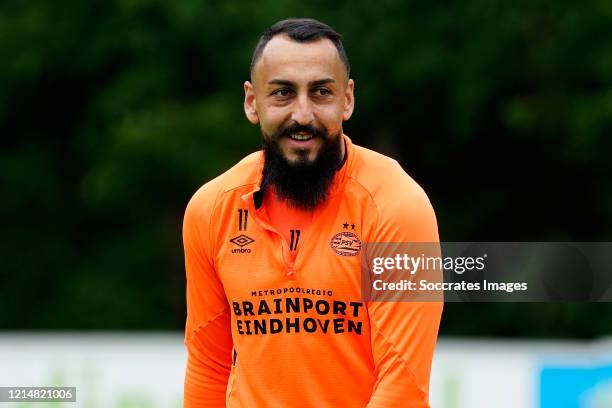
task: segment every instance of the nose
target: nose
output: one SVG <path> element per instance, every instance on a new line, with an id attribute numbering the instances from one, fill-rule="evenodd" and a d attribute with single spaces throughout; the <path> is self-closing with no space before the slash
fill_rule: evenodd
<path id="1" fill-rule="evenodd" d="M 306 95 L 300 95 L 296 100 L 294 106 L 292 114 L 292 120 L 300 125 L 308 125 L 314 121 L 314 117 L 311 102 Z"/>

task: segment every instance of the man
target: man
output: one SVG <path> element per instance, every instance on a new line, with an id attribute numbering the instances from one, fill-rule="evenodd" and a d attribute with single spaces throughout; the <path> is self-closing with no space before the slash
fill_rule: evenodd
<path id="1" fill-rule="evenodd" d="M 350 118 L 354 107 L 354 82 L 349 76 L 349 63 L 338 33 L 328 26 L 312 19 L 291 19 L 278 22 L 265 32 L 253 53 L 250 82 L 244 82 L 244 111 L 249 121 L 260 126 L 264 150 L 248 156 L 225 173 L 199 188 L 186 208 L 183 233 L 187 278 L 187 317 L 185 341 L 188 351 L 184 407 L 366 407 L 370 408 L 427 407 L 430 367 L 442 309 L 440 302 L 361 302 L 360 269 L 362 246 L 364 242 L 439 242 L 435 215 L 425 193 L 392 159 L 353 144 L 343 132 L 342 123 Z"/>

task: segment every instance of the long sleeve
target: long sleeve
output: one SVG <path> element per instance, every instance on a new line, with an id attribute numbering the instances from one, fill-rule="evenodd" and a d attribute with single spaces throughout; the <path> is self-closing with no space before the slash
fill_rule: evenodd
<path id="1" fill-rule="evenodd" d="M 202 195 L 200 190 L 190 202 L 185 213 L 183 228 L 183 238 L 187 284 L 187 317 L 185 333 L 185 342 L 188 353 L 184 387 L 184 408 L 224 408 L 227 384 L 231 366 L 232 336 L 231 338 L 229 306 L 221 283 L 213 266 L 212 247 L 210 227 L 214 198 L 212 200 Z"/>
<path id="2" fill-rule="evenodd" d="M 431 366 L 443 305 L 442 301 L 417 302 L 413 301 L 399 301 L 391 296 L 390 300 L 369 302 L 367 306 L 371 328 L 371 341 L 376 380 L 367 408 L 392 408 L 396 407 L 417 408 L 429 407 L 429 383 Z M 378 204 L 379 219 L 373 239 L 374 242 L 413 243 L 417 242 L 428 243 L 430 251 L 439 253 L 439 240 L 435 215 L 430 203 L 425 194 L 411 179 L 406 188 L 399 188 L 391 195 L 382 198 Z"/>

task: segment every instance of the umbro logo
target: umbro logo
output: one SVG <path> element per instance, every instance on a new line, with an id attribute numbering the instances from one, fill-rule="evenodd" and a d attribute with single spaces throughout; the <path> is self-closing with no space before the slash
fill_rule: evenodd
<path id="1" fill-rule="evenodd" d="M 230 240 L 230 242 L 239 246 L 242 247 L 246 246 L 255 241 L 251 238 L 243 234 L 242 234 L 238 236 L 237 236 Z"/>
<path id="2" fill-rule="evenodd" d="M 255 241 L 255 240 L 248 236 L 243 234 L 241 234 L 228 241 L 238 246 L 240 248 L 233 248 L 231 252 L 234 253 L 250 253 L 252 249 L 248 248 L 243 247 L 247 246 Z"/>

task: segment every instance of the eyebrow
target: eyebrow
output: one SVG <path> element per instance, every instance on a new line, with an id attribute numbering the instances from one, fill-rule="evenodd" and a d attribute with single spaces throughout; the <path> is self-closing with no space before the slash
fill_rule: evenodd
<path id="1" fill-rule="evenodd" d="M 295 83 L 291 81 L 282 79 L 278 79 L 274 78 L 276 79 L 272 79 L 267 83 L 270 85 L 278 85 L 291 86 L 295 86 Z M 336 81 L 332 78 L 323 78 L 325 79 L 321 79 L 309 82 L 308 85 L 309 87 L 314 86 L 322 85 L 330 83 L 335 83 Z"/>

